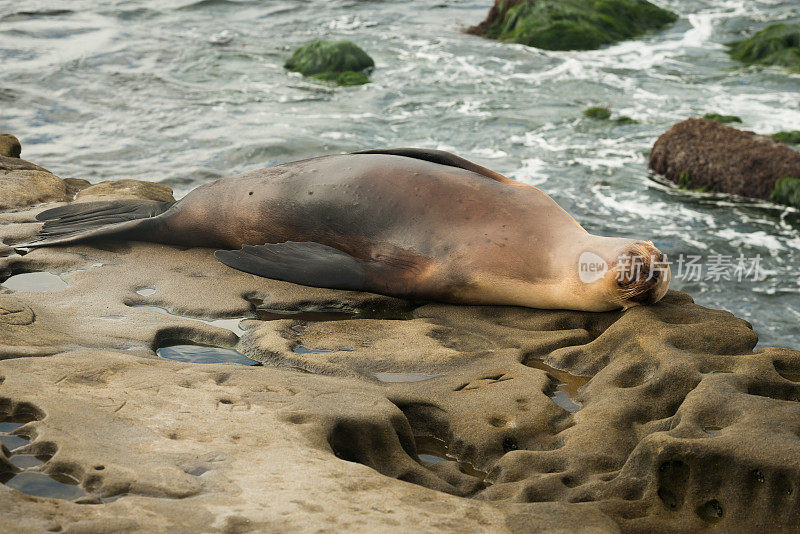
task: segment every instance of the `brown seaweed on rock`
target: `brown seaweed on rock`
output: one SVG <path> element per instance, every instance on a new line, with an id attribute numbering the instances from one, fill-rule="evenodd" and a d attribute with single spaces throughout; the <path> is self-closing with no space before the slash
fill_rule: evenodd
<path id="1" fill-rule="evenodd" d="M 777 181 L 786 176 L 800 177 L 800 153 L 771 137 L 737 129 L 712 120 L 692 118 L 678 123 L 658 138 L 651 151 L 648 165 L 651 170 L 686 188 L 714 191 L 761 199 L 769 200 Z"/>

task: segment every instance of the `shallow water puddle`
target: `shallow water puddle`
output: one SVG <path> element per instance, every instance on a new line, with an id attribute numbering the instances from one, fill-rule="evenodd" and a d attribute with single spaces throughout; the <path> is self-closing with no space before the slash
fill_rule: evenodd
<path id="1" fill-rule="evenodd" d="M 213 363 L 234 363 L 251 366 L 260 366 L 260 363 L 245 356 L 241 353 L 233 349 L 207 346 L 192 344 L 178 344 L 162 347 L 156 350 L 156 354 L 163 358 L 190 363 L 208 364 Z"/>
<path id="2" fill-rule="evenodd" d="M 0 433 L 8 433 L 12 432 L 26 423 L 24 422 L 20 422 L 18 421 L 4 421 L 0 422 Z M 26 421 L 27 423 L 31 421 Z"/>
<path id="3" fill-rule="evenodd" d="M 13 450 L 28 444 L 29 440 L 26 439 L 19 436 L 11 435 L 0 435 L 0 441 L 8 450 L 13 451 Z"/>
<path id="4" fill-rule="evenodd" d="M 48 475 L 43 473 L 28 471 L 24 471 L 18 474 L 6 473 L 0 474 L 0 481 L 7 476 L 12 477 L 3 482 L 7 486 L 21 492 L 32 496 L 71 500 L 86 496 L 87 492 L 79 486 L 77 481 L 71 477 L 61 474 Z"/>
<path id="5" fill-rule="evenodd" d="M 550 396 L 553 401 L 565 410 L 572 413 L 580 410 L 581 405 L 574 400 L 578 393 L 579 389 L 585 385 L 591 378 L 573 375 L 565 371 L 559 370 L 552 367 L 537 359 L 531 359 L 524 362 L 527 366 L 545 371 L 551 377 L 556 381 L 555 389 Z"/>
<path id="6" fill-rule="evenodd" d="M 14 291 L 53 291 L 66 289 L 69 285 L 57 275 L 45 271 L 39 272 L 23 273 L 12 276 L 5 280 L 1 285 Z"/>
<path id="7" fill-rule="evenodd" d="M 40 466 L 50 458 L 44 457 L 38 457 L 31 455 L 23 455 L 21 454 L 12 456 L 9 460 L 12 464 L 21 469 L 25 469 Z"/>
<path id="8" fill-rule="evenodd" d="M 398 372 L 379 372 L 374 374 L 374 375 L 378 381 L 388 383 L 407 383 L 423 381 L 442 376 L 442 374 L 428 374 L 416 372 L 408 372 L 404 373 Z"/>
<path id="9" fill-rule="evenodd" d="M 476 469 L 471 463 L 458 461 L 458 458 L 450 453 L 447 443 L 443 440 L 432 436 L 415 436 L 416 447 L 418 456 L 423 463 L 433 464 L 445 461 L 453 461 L 457 462 L 461 471 L 466 474 L 480 479 L 485 480 L 487 473 Z"/>
<path id="10" fill-rule="evenodd" d="M 0 441 L 11 453 L 8 458 L 10 463 L 22 471 L 19 472 L 0 472 L 0 483 L 26 494 L 38 497 L 44 497 L 71 500 L 88 495 L 86 491 L 78 485 L 78 481 L 67 475 L 61 474 L 47 474 L 30 470 L 41 466 L 52 458 L 48 456 L 35 456 L 27 454 L 14 454 L 13 450 L 26 445 L 30 442 L 29 438 L 9 434 L 28 422 L 36 419 L 31 415 L 24 414 L 0 422 Z"/>

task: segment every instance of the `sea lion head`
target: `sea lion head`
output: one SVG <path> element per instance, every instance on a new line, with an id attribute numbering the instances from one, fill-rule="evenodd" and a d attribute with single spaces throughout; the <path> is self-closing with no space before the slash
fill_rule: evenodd
<path id="1" fill-rule="evenodd" d="M 635 306 L 653 304 L 659 301 L 667 292 L 671 276 L 670 269 L 665 256 L 649 241 L 635 241 L 620 252 L 605 277 L 605 282 L 612 288 L 611 293 L 616 301 L 624 310 Z"/>
<path id="2" fill-rule="evenodd" d="M 591 305 L 584 308 L 598 311 L 619 308 L 627 309 L 636 306 L 656 303 L 666 294 L 671 276 L 669 266 L 664 255 L 651 242 L 627 239 L 596 237 L 592 246 L 584 249 L 578 260 L 578 274 L 583 286 L 583 293 Z"/>

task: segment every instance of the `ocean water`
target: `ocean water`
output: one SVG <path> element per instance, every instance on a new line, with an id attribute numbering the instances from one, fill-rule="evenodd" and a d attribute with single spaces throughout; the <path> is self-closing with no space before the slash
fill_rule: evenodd
<path id="1" fill-rule="evenodd" d="M 800 128 L 800 76 L 778 68 L 743 67 L 726 56 L 724 43 L 744 37 L 775 21 L 800 21 L 800 4 L 795 0 L 655 0 L 680 14 L 680 20 L 663 31 L 591 52 L 551 52 L 469 36 L 461 30 L 484 19 L 492 2 L 471 0 L 430 1 L 84 0 L 0 0 L 0 131 L 15 133 L 23 142 L 23 157 L 62 175 L 98 180 L 132 178 L 156 181 L 172 186 L 179 197 L 197 185 L 219 177 L 300 158 L 376 147 L 411 146 L 445 149 L 545 190 L 593 234 L 651 239 L 672 258 L 699 256 L 704 269 L 673 281 L 672 287 L 689 292 L 702 305 L 728 310 L 752 323 L 762 345 L 800 346 L 800 215 L 796 210 L 744 199 L 679 191 L 650 176 L 645 165 L 654 140 L 678 120 L 711 112 L 741 115 L 744 128 L 763 133 Z M 285 72 L 282 65 L 295 47 L 317 38 L 354 40 L 376 60 L 371 84 L 338 89 Z M 618 125 L 582 118 L 582 109 L 600 104 L 637 120 L 640 124 Z M 711 268 L 743 257 L 752 273 L 739 282 L 734 269 Z"/>

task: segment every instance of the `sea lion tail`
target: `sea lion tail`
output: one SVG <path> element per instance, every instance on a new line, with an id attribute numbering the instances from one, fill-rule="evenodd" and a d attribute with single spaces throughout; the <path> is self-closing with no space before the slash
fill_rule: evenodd
<path id="1" fill-rule="evenodd" d="M 91 202 L 72 204 L 46 210 L 35 216 L 38 221 L 45 221 L 36 239 L 25 243 L 16 244 L 14 248 L 31 248 L 75 242 L 124 232 L 139 226 L 146 221 L 167 211 L 175 203 L 149 200 L 127 199 L 121 200 Z"/>

